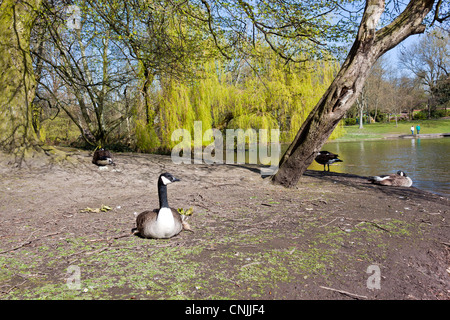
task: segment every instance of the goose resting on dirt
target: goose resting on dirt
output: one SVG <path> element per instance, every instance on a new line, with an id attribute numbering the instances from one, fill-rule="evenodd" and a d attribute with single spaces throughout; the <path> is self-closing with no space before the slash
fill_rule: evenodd
<path id="1" fill-rule="evenodd" d="M 92 163 L 98 166 L 115 165 L 113 161 L 112 156 L 109 150 L 105 150 L 104 148 L 98 148 L 100 149 L 96 149 L 93 155 Z"/>
<path id="2" fill-rule="evenodd" d="M 152 211 L 145 211 L 139 214 L 136 218 L 136 226 L 138 227 L 132 230 L 138 232 L 142 237 L 149 238 L 170 238 L 180 233 L 184 229 L 190 231 L 192 231 L 189 225 L 185 220 L 186 216 L 181 214 L 176 210 L 169 207 L 167 197 L 167 185 L 174 182 L 181 181 L 174 177 L 169 173 L 162 173 L 158 179 L 158 188 L 159 204 L 160 208 Z"/>
<path id="3" fill-rule="evenodd" d="M 411 179 L 407 176 L 405 172 L 401 171 L 397 171 L 397 173 L 396 174 L 377 176 L 373 176 L 369 178 L 369 181 L 375 184 L 386 186 L 396 186 L 411 187 L 413 183 Z"/>

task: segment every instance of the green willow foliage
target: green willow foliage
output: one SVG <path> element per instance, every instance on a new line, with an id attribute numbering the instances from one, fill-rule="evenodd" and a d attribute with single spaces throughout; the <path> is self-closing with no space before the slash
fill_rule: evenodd
<path id="1" fill-rule="evenodd" d="M 67 16 L 64 5 L 54 9 L 49 2 L 36 30 L 34 48 L 38 48 L 42 41 L 44 51 L 33 50 L 36 71 L 43 68 L 37 90 L 44 101 L 35 116 L 37 130 L 42 141 L 59 141 L 81 145 L 89 138 L 95 143 L 119 149 L 123 148 L 145 152 L 168 152 L 179 142 L 171 139 L 175 129 L 188 129 L 193 137 L 195 121 L 201 121 L 203 133 L 213 127 L 223 131 L 227 129 L 280 129 L 282 141 L 288 143 L 292 140 L 311 111 L 331 83 L 339 68 L 326 49 L 320 52 L 303 42 L 298 44 L 299 51 L 290 55 L 296 59 L 289 62 L 273 49 L 257 34 L 244 46 L 228 46 L 226 61 L 216 42 L 223 42 L 226 35 L 216 32 L 214 40 L 206 21 L 194 18 L 205 16 L 204 6 L 185 7 L 177 5 L 178 1 L 128 1 L 103 0 L 99 1 L 75 1 L 81 9 L 81 29 L 77 32 L 66 25 Z M 54 119 L 47 102 L 64 110 Z M 285 46 L 296 47 L 295 43 L 284 40 Z M 60 127 L 67 128 L 68 134 L 61 136 Z M 340 126 L 334 135 L 344 131 Z M 75 126 L 65 125 L 71 121 Z M 298 64 L 292 61 L 306 61 Z M 203 141 L 206 146 L 211 141 Z"/>
<path id="2" fill-rule="evenodd" d="M 179 142 L 171 140 L 172 131 L 181 128 L 190 130 L 192 138 L 194 121 L 202 121 L 202 132 L 210 128 L 227 129 L 281 129 L 280 141 L 288 143 L 292 141 L 303 122 L 331 83 L 339 67 L 335 61 L 314 61 L 305 63 L 301 69 L 291 69 L 273 55 L 269 58 L 248 62 L 241 59 L 235 71 L 230 71 L 230 66 L 218 61 L 210 61 L 203 64 L 192 82 L 174 80 L 158 85 L 155 122 L 144 127 L 139 121 L 136 128 L 137 145 L 142 151 L 169 150 Z M 343 134 L 343 126 L 338 126 L 330 139 L 333 139 Z M 141 132 L 147 129 L 147 135 Z M 210 141 L 203 141 L 205 146 Z"/>

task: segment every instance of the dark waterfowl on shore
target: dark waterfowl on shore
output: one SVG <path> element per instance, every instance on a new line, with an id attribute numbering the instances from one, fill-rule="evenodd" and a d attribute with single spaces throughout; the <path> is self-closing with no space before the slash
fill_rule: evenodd
<path id="1" fill-rule="evenodd" d="M 113 161 L 112 156 L 110 151 L 103 148 L 100 148 L 95 150 L 93 156 L 92 163 L 98 166 L 115 165 Z"/>
<path id="2" fill-rule="evenodd" d="M 320 151 L 315 158 L 315 161 L 324 166 L 324 172 L 325 170 L 325 166 L 328 165 L 328 171 L 330 171 L 330 164 L 332 164 L 336 162 L 343 162 L 342 160 L 338 158 L 338 155 L 327 151 Z"/>

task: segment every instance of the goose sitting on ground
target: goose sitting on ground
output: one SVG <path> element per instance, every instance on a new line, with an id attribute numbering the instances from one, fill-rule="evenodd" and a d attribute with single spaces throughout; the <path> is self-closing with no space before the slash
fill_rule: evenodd
<path id="1" fill-rule="evenodd" d="M 407 176 L 405 172 L 401 171 L 399 171 L 395 174 L 378 176 L 373 176 L 369 178 L 369 181 L 375 184 L 387 186 L 399 186 L 408 187 L 412 186 L 413 183 L 411 179 Z"/>
<path id="2" fill-rule="evenodd" d="M 169 173 L 164 173 L 159 176 L 158 183 L 158 188 L 159 204 L 160 208 L 152 211 L 145 211 L 139 214 L 136 218 L 136 222 L 137 228 L 133 229 L 133 231 L 137 231 L 142 237 L 149 238 L 170 238 L 180 233 L 183 229 L 191 231 L 190 226 L 184 220 L 186 216 L 182 215 L 176 210 L 169 207 L 167 197 L 167 185 L 180 180 L 174 177 Z"/>
<path id="3" fill-rule="evenodd" d="M 104 148 L 98 148 L 100 149 L 96 149 L 93 155 L 92 163 L 98 166 L 115 165 L 113 161 L 112 156 L 109 150 L 105 150 Z"/>
<path id="4" fill-rule="evenodd" d="M 337 154 L 334 154 L 330 152 L 326 151 L 320 151 L 317 155 L 315 159 L 316 162 L 323 165 L 324 167 L 324 172 L 325 170 L 325 166 L 328 165 L 328 171 L 330 171 L 330 164 L 334 163 L 335 162 L 343 162 L 343 161 L 339 159 Z"/>

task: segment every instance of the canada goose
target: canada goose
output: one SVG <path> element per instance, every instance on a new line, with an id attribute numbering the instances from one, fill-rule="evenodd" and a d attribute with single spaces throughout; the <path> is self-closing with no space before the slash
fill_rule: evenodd
<path id="1" fill-rule="evenodd" d="M 405 172 L 401 171 L 397 171 L 397 173 L 396 174 L 377 176 L 373 176 L 369 178 L 369 181 L 375 184 L 387 186 L 399 186 L 408 187 L 412 186 L 413 183 L 411 179 L 407 176 Z"/>
<path id="2" fill-rule="evenodd" d="M 180 181 L 180 180 L 174 177 L 169 173 L 162 173 L 158 179 L 158 188 L 159 204 L 160 208 L 152 211 L 145 211 L 139 214 L 136 218 L 136 222 L 137 228 L 135 229 L 142 237 L 149 238 L 170 238 L 180 233 L 183 229 L 191 231 L 190 226 L 184 220 L 186 216 L 182 216 L 177 210 L 169 207 L 167 197 L 167 185 L 173 182 Z"/>
<path id="3" fill-rule="evenodd" d="M 343 161 L 339 159 L 337 154 L 334 154 L 330 152 L 326 151 L 320 151 L 317 155 L 315 159 L 315 161 L 324 166 L 324 172 L 325 170 L 325 166 L 328 165 L 328 171 L 330 171 L 330 164 L 334 163 L 335 162 L 343 162 Z"/>
<path id="4" fill-rule="evenodd" d="M 105 150 L 104 148 L 98 148 L 100 149 L 96 149 L 93 155 L 92 163 L 98 166 L 115 165 L 115 163 L 113 161 L 112 156 L 109 150 Z"/>

